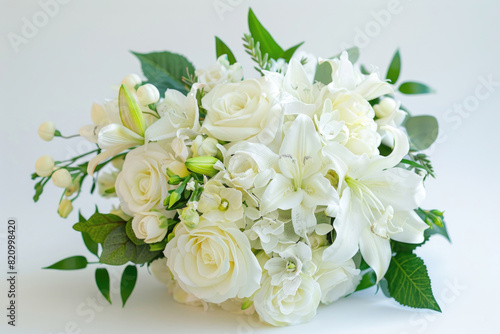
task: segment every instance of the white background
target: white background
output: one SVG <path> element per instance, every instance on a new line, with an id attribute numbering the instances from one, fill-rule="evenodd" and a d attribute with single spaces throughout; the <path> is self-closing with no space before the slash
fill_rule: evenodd
<path id="1" fill-rule="evenodd" d="M 233 0 L 207 1 L 72 1 L 59 7 L 54 15 L 16 50 L 8 39 L 9 33 L 22 34 L 23 19 L 32 22 L 42 9 L 38 1 L 2 0 L 0 14 L 0 77 L 1 147 L 0 180 L 1 234 L 0 257 L 2 272 L 6 273 L 5 237 L 7 217 L 18 219 L 18 326 L 14 329 L 6 327 L 6 281 L 0 273 L 1 332 L 16 333 L 130 333 L 138 331 L 164 333 L 391 333 L 497 333 L 500 329 L 498 320 L 499 276 L 498 237 L 500 229 L 496 214 L 500 199 L 498 176 L 500 129 L 500 85 L 484 86 L 484 81 L 500 82 L 499 1 L 489 1 L 420 1 L 400 0 L 397 12 L 383 18 L 376 14 L 391 8 L 386 0 L 370 1 L 257 1 Z M 200 69 L 214 62 L 214 34 L 224 40 L 251 74 L 251 63 L 242 48 L 240 38 L 247 31 L 246 18 L 250 3 L 259 18 L 284 48 L 306 40 L 303 50 L 325 57 L 338 53 L 344 44 L 361 46 L 361 63 L 379 65 L 383 74 L 395 49 L 400 47 L 403 64 L 401 79 L 424 81 L 436 89 L 438 94 L 418 97 L 402 96 L 403 102 L 414 114 L 432 114 L 440 120 L 441 137 L 431 151 L 438 179 L 427 182 L 428 197 L 423 207 L 444 209 L 453 243 L 437 237 L 417 252 L 427 263 L 435 294 L 443 310 L 443 314 L 407 309 L 371 290 L 321 308 L 313 322 L 291 328 L 274 329 L 221 311 L 205 311 L 173 303 L 163 287 L 142 268 L 137 287 L 124 310 L 116 290 L 112 296 L 115 304 L 102 307 L 99 299 L 96 312 L 89 303 L 99 295 L 93 281 L 93 268 L 76 272 L 45 271 L 40 268 L 70 255 L 88 255 L 78 234 L 70 228 L 76 220 L 76 209 L 66 221 L 55 214 L 60 191 L 49 184 L 39 203 L 32 203 L 33 185 L 29 177 L 39 156 L 48 153 L 61 160 L 87 148 L 82 140 L 43 142 L 37 136 L 38 124 L 51 119 L 64 134 L 75 134 L 81 125 L 89 123 L 91 103 L 115 96 L 111 88 L 129 73 L 140 73 L 139 63 L 128 51 L 146 52 L 168 50 L 184 54 Z M 76 203 L 85 215 L 92 213 L 94 200 L 87 196 Z M 226 4 L 225 11 L 217 11 L 215 5 Z M 110 204 L 102 203 L 100 208 L 105 211 Z M 112 272 L 120 276 L 121 268 Z"/>

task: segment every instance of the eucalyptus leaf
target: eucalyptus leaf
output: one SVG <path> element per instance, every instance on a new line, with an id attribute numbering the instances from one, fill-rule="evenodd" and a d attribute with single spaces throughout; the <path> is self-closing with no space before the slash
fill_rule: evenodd
<path id="1" fill-rule="evenodd" d="M 138 273 L 136 266 L 132 265 L 128 265 L 125 269 L 122 275 L 121 280 L 120 287 L 120 291 L 122 302 L 122 306 L 124 307 L 128 299 L 133 291 L 136 284 Z"/>
<path id="2" fill-rule="evenodd" d="M 68 270 L 75 270 L 82 269 L 87 267 L 88 263 L 87 259 L 83 256 L 72 256 L 74 257 L 69 257 L 55 263 L 47 267 L 43 268 L 44 269 Z"/>
<path id="3" fill-rule="evenodd" d="M 221 39 L 216 36 L 215 38 L 216 44 L 216 54 L 217 58 L 218 58 L 223 55 L 227 55 L 228 60 L 231 65 L 237 62 L 235 57 L 231 50 L 229 48 Z"/>
<path id="4" fill-rule="evenodd" d="M 416 82 L 404 82 L 399 86 L 399 90 L 401 93 L 408 94 L 422 94 L 435 93 L 435 90 L 426 85 L 422 83 Z"/>
<path id="5" fill-rule="evenodd" d="M 394 84 L 396 83 L 399 77 L 401 69 L 401 59 L 399 49 L 395 52 L 395 53 L 392 60 L 387 72 L 386 79 L 390 80 L 391 83 Z"/>
<path id="6" fill-rule="evenodd" d="M 188 93 L 182 80 L 182 77 L 187 77 L 189 72 L 190 74 L 194 74 L 194 67 L 188 59 L 181 55 L 165 51 L 163 52 L 156 52 L 145 54 L 131 52 L 140 60 L 143 73 L 151 84 L 157 87 L 163 97 L 165 92 L 169 88 L 178 90 L 183 93 Z"/>
<path id="7" fill-rule="evenodd" d="M 106 300 L 111 304 L 110 291 L 110 277 L 108 272 L 107 269 L 103 268 L 97 268 L 95 272 L 95 278 L 96 284 L 99 290 Z"/>
<path id="8" fill-rule="evenodd" d="M 442 312 L 432 293 L 431 282 L 428 275 L 426 267 L 422 259 L 421 259 L 414 254 L 402 253 L 392 257 L 388 270 L 385 277 L 388 283 L 388 289 L 391 297 L 395 299 L 399 304 L 415 308 L 423 308 Z"/>
<path id="9" fill-rule="evenodd" d="M 415 151 L 419 151 L 424 150 L 430 147 L 438 137 L 438 122 L 434 116 L 426 115 L 418 116 L 411 117 L 406 121 L 405 125 L 408 135 L 410 143 L 411 150 Z"/>

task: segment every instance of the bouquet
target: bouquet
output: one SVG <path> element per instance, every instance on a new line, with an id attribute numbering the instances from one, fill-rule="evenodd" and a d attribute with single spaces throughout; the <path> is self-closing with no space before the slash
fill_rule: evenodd
<path id="1" fill-rule="evenodd" d="M 400 52 L 396 52 L 383 80 L 375 67 L 355 66 L 359 53 L 356 47 L 330 58 L 320 58 L 297 50 L 303 43 L 283 50 L 250 9 L 248 19 L 250 33 L 243 36 L 244 48 L 256 64 L 256 78 L 244 78 L 242 67 L 226 44 L 216 36 L 217 63 L 205 69 L 197 69 L 183 56 L 171 52 L 133 53 L 141 62 L 144 78 L 134 74 L 126 76 L 116 90 L 115 98 L 91 107 L 92 124 L 83 126 L 78 134 L 96 145 L 95 149 L 64 161 L 56 161 L 45 154 L 36 163 L 34 201 L 38 199 L 49 180 L 63 190 L 58 209 L 59 216 L 66 218 L 70 213 L 86 179 L 92 182 L 91 191 L 107 198 L 117 197 L 120 204 L 108 213 L 96 212 L 87 219 L 81 215 L 73 228 L 80 233 L 87 248 L 98 260 L 90 263 L 84 255 L 67 258 L 46 268 L 67 270 L 82 269 L 91 264 L 126 265 L 121 279 L 121 298 L 124 306 L 135 285 L 139 267 L 146 266 L 166 285 L 176 301 L 194 305 L 218 305 L 225 309 L 250 314 L 256 312 L 263 321 L 276 326 L 291 325 L 312 320 L 320 304 L 330 304 L 355 292 L 375 286 L 402 305 L 439 311 L 424 262 L 413 251 L 436 233 L 448 238 L 442 211 L 422 209 L 420 205 L 425 196 L 424 182 L 428 176 L 435 177 L 432 166 L 424 151 L 437 138 L 437 122 L 433 116 L 412 116 L 395 96 L 395 91 L 405 94 L 428 94 L 433 90 L 422 83 L 408 81 L 398 84 L 401 66 Z M 99 265 L 95 273 L 96 284 L 103 295 L 110 303 L 108 270 Z M 42 139 L 65 138 L 52 122 L 46 122 L 38 129 Z"/>

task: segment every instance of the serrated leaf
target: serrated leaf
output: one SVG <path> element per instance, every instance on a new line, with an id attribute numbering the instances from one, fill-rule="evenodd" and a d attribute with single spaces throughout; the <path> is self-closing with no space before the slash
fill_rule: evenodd
<path id="1" fill-rule="evenodd" d="M 124 307 L 127 301 L 134 289 L 137 280 L 137 276 L 138 272 L 136 266 L 130 265 L 125 268 L 125 269 L 122 275 L 121 280 L 120 287 L 120 291 L 122 302 L 122 306 Z"/>
<path id="2" fill-rule="evenodd" d="M 388 289 L 391 297 L 401 304 L 407 306 L 415 308 L 422 308 L 434 310 L 442 312 L 432 293 L 431 284 L 424 261 L 414 254 L 402 253 L 396 255 L 392 258 L 387 272 L 385 278 L 388 283 Z"/>
<path id="3" fill-rule="evenodd" d="M 123 219 L 117 216 L 110 214 L 101 214 L 97 212 L 90 217 L 88 221 L 76 223 L 73 227 L 76 231 L 88 233 L 92 240 L 97 243 L 103 243 L 106 238 L 113 230 L 122 225 L 126 223 Z"/>
<path id="4" fill-rule="evenodd" d="M 359 291 L 367 289 L 375 285 L 377 280 L 375 272 L 372 270 L 368 271 L 370 272 L 365 273 L 362 277 L 362 278 L 355 291 Z"/>
<path id="5" fill-rule="evenodd" d="M 248 15 L 248 23 L 250 34 L 254 38 L 255 42 L 259 42 L 262 54 L 268 53 L 271 58 L 276 60 L 280 58 L 284 54 L 284 50 L 280 47 L 270 34 L 263 26 L 257 18 L 250 7 Z"/>
<path id="6" fill-rule="evenodd" d="M 110 277 L 108 272 L 107 269 L 103 268 L 97 268 L 95 272 L 95 278 L 96 284 L 99 290 L 106 300 L 111 304 L 110 291 Z"/>
<path id="7" fill-rule="evenodd" d="M 413 151 L 419 151 L 424 150 L 430 147 L 438 137 L 439 129 L 437 120 L 434 116 L 426 115 L 418 116 L 411 117 L 406 121 L 405 125 L 410 143 L 410 146 Z"/>
<path id="8" fill-rule="evenodd" d="M 426 85 L 422 83 L 416 82 L 404 82 L 399 86 L 399 90 L 401 93 L 408 94 L 422 94 L 435 93 L 435 90 Z"/>
<path id="9" fill-rule="evenodd" d="M 228 60 L 231 65 L 237 62 L 235 57 L 231 50 L 229 48 L 221 39 L 216 36 L 215 38 L 216 44 L 216 54 L 217 58 L 218 58 L 223 55 L 227 55 Z"/>
<path id="10" fill-rule="evenodd" d="M 77 270 L 82 269 L 87 267 L 88 263 L 87 259 L 83 256 L 72 256 L 74 257 L 69 257 L 55 263 L 47 267 L 43 268 L 44 269 L 68 270 Z"/>
<path id="11" fill-rule="evenodd" d="M 392 60 L 387 72 L 386 79 L 390 80 L 391 83 L 394 84 L 396 83 L 399 77 L 401 68 L 401 59 L 399 49 L 395 52 L 395 53 Z"/>
<path id="12" fill-rule="evenodd" d="M 183 82 L 182 81 L 182 77 L 186 77 L 188 72 L 194 75 L 194 67 L 188 59 L 181 55 L 165 51 L 163 52 L 156 52 L 145 54 L 131 52 L 140 60 L 143 73 L 150 83 L 157 87 L 162 97 L 165 92 L 169 88 L 178 90 L 185 94 L 187 91 Z"/>
<path id="13" fill-rule="evenodd" d="M 116 265 L 123 265 L 130 261 L 136 264 L 142 264 L 148 262 L 156 257 L 161 251 L 151 252 L 149 244 L 140 245 L 140 246 L 134 244 L 127 234 L 125 225 L 121 225 L 110 233 L 103 244 L 103 250 L 100 257 L 100 262 L 105 264 Z"/>
<path id="14" fill-rule="evenodd" d="M 127 222 L 126 227 L 126 233 L 130 240 L 136 245 L 142 245 L 145 243 L 144 240 L 138 239 L 135 234 L 132 227 L 132 219 L 131 219 Z"/>
<path id="15" fill-rule="evenodd" d="M 144 117 L 140 108 L 135 99 L 131 94 L 124 84 L 122 84 L 119 91 L 118 103 L 119 107 L 119 112 L 120 118 L 124 126 L 134 132 L 140 135 L 140 136 L 144 136 L 146 125 Z"/>

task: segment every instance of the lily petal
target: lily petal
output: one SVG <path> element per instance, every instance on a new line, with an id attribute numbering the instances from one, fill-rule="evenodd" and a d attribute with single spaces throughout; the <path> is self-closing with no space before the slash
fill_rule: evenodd
<path id="1" fill-rule="evenodd" d="M 365 227 L 361 233 L 359 244 L 361 254 L 366 262 L 375 272 L 377 276 L 377 283 L 383 278 L 389 266 L 391 259 L 391 250 L 390 241 L 372 233 L 369 227 Z"/>
<path id="2" fill-rule="evenodd" d="M 403 231 L 395 234 L 391 234 L 390 236 L 393 240 L 406 243 L 411 243 L 416 244 L 424 242 L 424 232 L 429 226 L 413 211 L 405 211 L 395 212 L 392 220 L 394 224 L 403 228 Z"/>
<path id="3" fill-rule="evenodd" d="M 314 207 L 308 207 L 303 204 L 295 206 L 291 208 L 292 210 L 292 223 L 296 234 L 303 237 L 305 236 L 313 230 L 317 223 L 316 218 L 314 214 Z"/>
<path id="4" fill-rule="evenodd" d="M 116 124 L 111 124 L 101 129 L 98 136 L 98 143 L 99 147 L 103 150 L 113 148 L 118 145 L 129 144 L 129 147 L 140 145 L 144 144 L 144 138 L 133 131 L 129 129 L 122 125 Z"/>
<path id="5" fill-rule="evenodd" d="M 293 185 L 289 179 L 280 174 L 276 174 L 273 180 L 269 184 L 262 197 L 261 202 L 261 208 L 262 216 L 277 209 L 287 210 L 299 205 L 302 201 L 303 197 L 303 192 L 300 188 L 298 191 L 294 191 Z"/>

